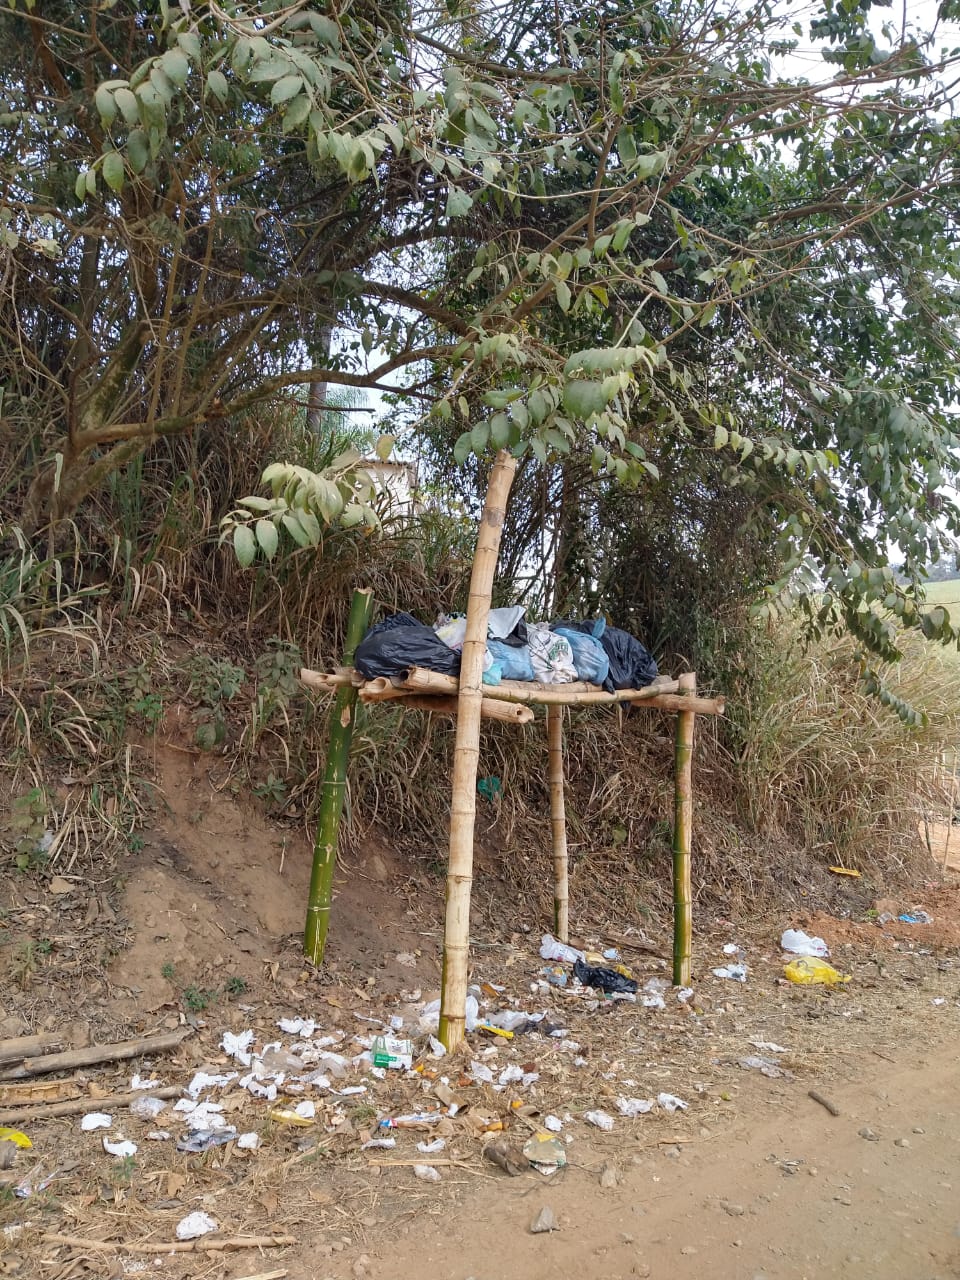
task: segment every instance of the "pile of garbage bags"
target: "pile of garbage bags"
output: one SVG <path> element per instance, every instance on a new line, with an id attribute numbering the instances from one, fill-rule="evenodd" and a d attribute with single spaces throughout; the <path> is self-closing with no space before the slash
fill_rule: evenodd
<path id="1" fill-rule="evenodd" d="M 494 686 L 502 680 L 534 681 L 557 685 L 581 680 L 602 686 L 607 692 L 644 687 L 657 678 L 657 663 L 641 642 L 627 632 L 607 625 L 604 619 L 527 622 L 523 606 L 492 609 L 489 614 L 483 683 Z M 396 613 L 372 627 L 356 650 L 355 666 L 365 679 L 399 675 L 414 665 L 457 677 L 466 626 L 464 615 L 441 616 L 432 629 L 406 613 Z"/>

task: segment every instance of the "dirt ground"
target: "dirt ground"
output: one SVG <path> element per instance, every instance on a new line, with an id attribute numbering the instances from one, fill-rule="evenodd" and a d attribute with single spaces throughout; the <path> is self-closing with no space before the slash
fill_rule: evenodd
<path id="1" fill-rule="evenodd" d="M 219 786 L 195 752 L 166 750 L 156 764 L 165 801 L 139 849 L 103 881 L 66 865 L 0 883 L 1 1038 L 46 1031 L 69 1047 L 176 1031 L 186 1036 L 174 1051 L 24 1080 L 0 1079 L 0 1124 L 16 1124 L 33 1142 L 0 1177 L 0 1274 L 65 1280 L 153 1273 L 171 1280 L 386 1280 L 406 1274 L 452 1280 L 554 1280 L 558 1276 L 797 1280 L 825 1277 L 936 1280 L 960 1276 L 960 1213 L 956 1207 L 960 1107 L 955 1089 L 960 990 L 960 888 L 931 883 L 918 900 L 879 902 L 860 919 L 698 920 L 693 996 L 683 1000 L 664 983 L 661 1001 L 614 1001 L 545 982 L 538 950 L 544 923 L 504 908 L 477 923 L 472 974 L 483 1015 L 506 1009 L 547 1016 L 511 1040 L 476 1030 L 455 1059 L 434 1057 L 418 1020 L 438 988 L 442 884 L 372 844 L 344 858 L 327 965 L 321 975 L 303 965 L 298 944 L 311 852 L 300 837 L 271 825 Z M 822 935 L 848 984 L 799 988 L 785 981 L 778 938 L 788 924 Z M 190 1113 L 174 1109 L 201 1070 L 234 1078 L 195 1089 L 237 1133 L 257 1134 L 255 1150 L 230 1141 L 196 1154 L 179 1150 Z M 656 956 L 627 919 L 600 936 L 574 912 L 587 946 L 617 945 L 641 985 L 667 974 L 668 921 L 648 933 Z M 556 1128 L 568 1163 L 549 1178 L 533 1168 L 512 1178 L 483 1155 L 488 1143 L 503 1141 L 518 1147 Z M 416 1071 L 374 1074 L 356 1058 L 391 1022 L 416 1039 Z M 222 1036 L 247 1030 L 261 1062 L 287 1066 L 274 1099 L 253 1096 Z M 111 1104 L 136 1071 L 173 1094 L 154 1120 Z M 170 1250 L 179 1221 L 196 1210 L 209 1214 L 218 1230 L 178 1253 Z M 302 1062 L 323 1063 L 330 1052 L 347 1060 L 322 1083 L 304 1084 Z M 78 1109 L 56 1119 L 36 1113 L 40 1091 Z M 111 1114 L 107 1130 L 83 1132 L 79 1122 L 87 1110 Z M 740 958 L 749 970 L 743 984 L 711 972 Z M 138 1150 L 125 1158 L 104 1151 L 103 1138 L 132 1140 Z M 929 925 L 885 919 L 918 907 L 933 916 Z M 559 1229 L 533 1235 L 530 1224 L 547 1207 Z M 626 1118 L 620 1099 L 650 1100 L 650 1112 Z M 416 1128 L 383 1128 L 383 1120 L 428 1115 Z M 611 1131 L 600 1131 L 586 1116 L 599 1110 L 612 1117 Z M 316 1115 L 292 1124 L 288 1113 L 312 1101 Z M 311 1019 L 315 1027 L 281 1030 L 282 1018 Z M 438 1183 L 416 1176 L 417 1163 L 436 1169 Z M 687 1104 L 674 1112 L 657 1103 L 662 1094 Z M 838 1108 L 837 1117 L 808 1095 L 812 1089 Z M 233 1252 L 212 1247 L 227 1237 L 244 1243 Z M 441 1152 L 417 1151 L 440 1137 Z"/>

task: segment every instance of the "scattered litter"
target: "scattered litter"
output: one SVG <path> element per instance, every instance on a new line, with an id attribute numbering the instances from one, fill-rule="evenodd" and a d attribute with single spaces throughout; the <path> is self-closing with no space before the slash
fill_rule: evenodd
<path id="1" fill-rule="evenodd" d="M 221 1131 L 229 1126 L 222 1114 L 222 1104 L 208 1102 L 192 1103 L 187 1099 L 180 1099 L 175 1106 L 173 1110 L 185 1113 L 185 1123 L 190 1130 L 202 1130 Z"/>
<path id="2" fill-rule="evenodd" d="M 542 938 L 539 954 L 544 960 L 559 961 L 570 964 L 586 959 L 584 952 L 559 941 L 549 934 L 545 934 Z"/>
<path id="3" fill-rule="evenodd" d="M 371 1056 L 374 1067 L 411 1070 L 413 1057 L 413 1043 L 409 1040 L 403 1040 L 385 1036 L 378 1036 L 373 1041 L 371 1048 Z"/>
<path id="4" fill-rule="evenodd" d="M 361 1150 L 376 1149 L 394 1149 L 397 1144 L 395 1138 L 376 1138 L 365 1141 L 361 1145 Z"/>
<path id="5" fill-rule="evenodd" d="M 176 1147 L 178 1151 L 186 1153 L 197 1154 L 228 1143 L 234 1140 L 238 1136 L 235 1128 L 228 1126 L 218 1130 L 208 1129 L 201 1129 L 193 1130 L 187 1135 L 178 1140 Z"/>
<path id="6" fill-rule="evenodd" d="M 120 1138 L 114 1141 L 104 1137 L 102 1140 L 104 1151 L 119 1158 L 124 1158 L 135 1155 L 138 1149 L 134 1142 Z"/>
<path id="7" fill-rule="evenodd" d="M 641 1003 L 647 1008 L 662 1010 L 666 1008 L 664 993 L 669 985 L 667 979 L 653 977 L 649 979 L 644 983 Z"/>
<path id="8" fill-rule="evenodd" d="M 310 1127 L 314 1121 L 299 1114 L 295 1109 L 285 1108 L 272 1108 L 268 1114 L 270 1118 L 278 1123 L 301 1127 Z"/>
<path id="9" fill-rule="evenodd" d="M 391 1129 L 396 1128 L 419 1128 L 433 1125 L 439 1122 L 443 1115 L 440 1111 L 407 1114 L 389 1118 L 385 1118 L 379 1121 L 379 1128 Z"/>
<path id="10" fill-rule="evenodd" d="M 597 989 L 610 994 L 614 993 L 635 995 L 637 991 L 637 982 L 614 969 L 589 965 L 578 959 L 574 964 L 573 971 L 574 975 L 583 986 Z"/>
<path id="11" fill-rule="evenodd" d="M 196 1099 L 204 1090 L 215 1087 L 222 1087 L 236 1079 L 238 1073 L 234 1072 L 223 1074 L 209 1074 L 203 1071 L 197 1071 L 186 1090 L 187 1094 L 192 1098 Z"/>
<path id="12" fill-rule="evenodd" d="M 80 1122 L 81 1131 L 88 1132 L 100 1129 L 109 1129 L 113 1123 L 113 1118 L 110 1114 L 93 1112 L 84 1115 Z"/>
<path id="13" fill-rule="evenodd" d="M 723 950 L 723 954 L 728 955 L 742 954 L 742 949 L 738 943 L 731 942 L 724 945 Z"/>
<path id="14" fill-rule="evenodd" d="M 543 1124 L 545 1129 L 552 1133 L 558 1133 L 562 1132 L 562 1123 L 560 1119 L 553 1115 L 546 1115 L 543 1120 Z"/>
<path id="15" fill-rule="evenodd" d="M 940 997 L 936 997 L 931 1000 L 932 1005 L 937 1006 L 942 1006 L 947 1003 L 946 998 Z"/>
<path id="16" fill-rule="evenodd" d="M 544 1133 L 537 1133 L 525 1143 L 522 1153 L 528 1163 L 537 1167 L 540 1172 L 548 1175 L 567 1165 L 566 1150 L 561 1140 Z"/>
<path id="17" fill-rule="evenodd" d="M 439 1137 L 431 1141 L 420 1141 L 417 1145 L 417 1150 L 423 1154 L 436 1154 L 444 1150 L 446 1146 L 446 1139 Z M 379 1141 L 389 1143 L 395 1143 L 395 1139 L 387 1139 Z"/>
<path id="18" fill-rule="evenodd" d="M 446 1054 L 446 1047 L 433 1034 L 429 1034 L 428 1040 L 431 1056 L 438 1058 L 443 1058 Z"/>
<path id="19" fill-rule="evenodd" d="M 413 968 L 417 968 L 417 959 L 414 954 L 405 952 L 396 954 L 395 959 L 396 963 L 404 967 Z"/>
<path id="20" fill-rule="evenodd" d="M 147 1095 L 134 1100 L 130 1106 L 131 1113 L 139 1118 L 150 1120 L 155 1120 L 160 1113 L 166 1109 L 167 1104 L 163 1099 Z"/>
<path id="21" fill-rule="evenodd" d="M 929 924 L 933 923 L 933 917 L 925 911 L 919 910 L 903 913 L 896 918 L 901 922 L 911 924 Z"/>
<path id="22" fill-rule="evenodd" d="M 278 1028 L 288 1034 L 297 1035 L 305 1039 L 311 1038 L 318 1025 L 313 1019 L 305 1019 L 301 1017 L 296 1018 L 282 1018 L 277 1021 Z"/>
<path id="23" fill-rule="evenodd" d="M 239 1134 L 236 1141 L 238 1150 L 254 1150 L 258 1149 L 260 1143 L 259 1134 L 254 1131 Z"/>
<path id="24" fill-rule="evenodd" d="M 525 1089 L 540 1078 L 538 1072 L 525 1072 L 522 1067 L 516 1064 L 509 1064 L 499 1075 L 497 1082 L 501 1087 L 512 1083 L 518 1083 Z"/>
<path id="25" fill-rule="evenodd" d="M 532 1222 L 529 1230 L 533 1234 L 549 1233 L 560 1229 L 558 1220 L 552 1209 L 547 1206 L 543 1206 Z"/>
<path id="26" fill-rule="evenodd" d="M 686 1110 L 689 1104 L 673 1094 L 662 1092 L 658 1096 L 657 1101 L 660 1106 L 670 1114 L 679 1110 Z"/>
<path id="27" fill-rule="evenodd" d="M 185 1241 L 194 1239 L 218 1230 L 218 1223 L 207 1214 L 201 1211 L 194 1211 L 182 1219 L 177 1225 L 175 1233 L 178 1240 Z"/>
<path id="28" fill-rule="evenodd" d="M 551 985 L 561 988 L 567 987 L 569 979 L 569 974 L 561 965 L 545 966 L 540 972 L 542 977 Z"/>
<path id="29" fill-rule="evenodd" d="M 756 1070 L 768 1078 L 781 1078 L 790 1074 L 777 1064 L 774 1060 L 762 1056 L 752 1055 L 738 1060 L 738 1065 L 744 1070 Z"/>
<path id="30" fill-rule="evenodd" d="M 586 1121 L 602 1131 L 612 1131 L 614 1127 L 614 1118 L 602 1110 L 594 1110 L 583 1113 L 583 1117 Z"/>
<path id="31" fill-rule="evenodd" d="M 638 1115 L 650 1113 L 655 1105 L 655 1101 L 651 1099 L 629 1098 L 621 1096 L 616 1099 L 615 1104 L 619 1113 L 628 1118 L 634 1118 Z"/>
<path id="32" fill-rule="evenodd" d="M 740 982 L 746 982 L 748 974 L 748 969 L 746 965 L 742 963 L 733 963 L 721 967 L 717 967 L 712 970 L 713 975 L 722 979 L 728 979 Z"/>
<path id="33" fill-rule="evenodd" d="M 130 1083 L 130 1091 L 144 1091 L 159 1087 L 161 1081 L 156 1077 L 145 1080 L 137 1073 L 132 1076 Z"/>
<path id="34" fill-rule="evenodd" d="M 760 1052 L 775 1053 L 783 1053 L 790 1052 L 788 1048 L 779 1045 L 773 1042 L 756 1038 L 752 1038 L 747 1042 Z"/>
<path id="35" fill-rule="evenodd" d="M 427 1165 L 418 1164 L 413 1166 L 414 1176 L 420 1180 L 433 1183 L 438 1183 L 442 1181 L 441 1175 L 435 1167 Z"/>
<path id="36" fill-rule="evenodd" d="M 829 956 L 830 952 L 826 943 L 821 937 L 811 936 L 801 930 L 788 929 L 783 932 L 780 942 L 781 948 L 789 953 L 799 956 L 822 958 Z"/>
<path id="37" fill-rule="evenodd" d="M 221 1047 L 227 1054 L 244 1066 L 250 1066 L 252 1058 L 251 1046 L 255 1038 L 254 1030 L 247 1030 L 241 1033 L 237 1034 L 224 1030 L 221 1041 Z"/>
<path id="38" fill-rule="evenodd" d="M 0 1142 L 12 1142 L 17 1148 L 24 1149 L 31 1149 L 32 1143 L 30 1139 L 21 1131 L 11 1128 L 0 1126 Z M 107 1117 L 109 1123 L 109 1117 Z"/>
<path id="39" fill-rule="evenodd" d="M 478 1061 L 473 1061 L 467 1074 L 476 1083 L 493 1083 L 494 1079 L 493 1073 L 491 1069 Z"/>
<path id="40" fill-rule="evenodd" d="M 850 975 L 844 975 L 822 960 L 810 957 L 800 957 L 787 964 L 784 969 L 784 973 L 788 980 L 799 985 L 835 985 L 850 982 Z"/>
<path id="41" fill-rule="evenodd" d="M 678 1002 L 684 1004 L 688 1002 L 694 995 L 694 989 L 691 987 L 679 987 L 676 991 L 676 997 Z"/>
<path id="42" fill-rule="evenodd" d="M 828 870 L 837 875 L 855 878 L 861 878 L 861 872 L 857 870 L 843 867 L 838 866 L 830 866 Z"/>
<path id="43" fill-rule="evenodd" d="M 316 1104 L 311 1100 L 307 1099 L 298 1102 L 294 1108 L 297 1115 L 302 1119 L 309 1120 L 313 1120 L 316 1115 Z"/>
<path id="44" fill-rule="evenodd" d="M 168 1141 L 172 1136 L 169 1130 L 154 1130 L 156 1131 L 151 1131 L 146 1134 L 146 1139 L 152 1141 Z"/>

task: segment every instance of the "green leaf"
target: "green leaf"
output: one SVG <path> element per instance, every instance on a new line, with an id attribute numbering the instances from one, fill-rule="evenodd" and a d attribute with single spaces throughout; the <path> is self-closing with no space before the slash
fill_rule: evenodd
<path id="1" fill-rule="evenodd" d="M 221 102 L 225 102 L 229 93 L 229 87 L 226 78 L 221 71 L 214 69 L 207 72 L 206 83 L 206 92 L 211 93 Z"/>
<path id="2" fill-rule="evenodd" d="M 282 77 L 274 83 L 270 96 L 271 104 L 277 105 L 290 100 L 300 93 L 303 87 L 303 79 L 300 75 L 290 74 Z"/>
<path id="3" fill-rule="evenodd" d="M 127 141 L 127 152 L 131 167 L 135 174 L 140 174 L 145 169 L 150 157 L 150 150 L 147 136 L 142 129 L 135 129 L 130 132 Z"/>
<path id="4" fill-rule="evenodd" d="M 376 456 L 382 461 L 388 461 L 395 444 L 395 436 L 388 434 L 383 434 L 379 439 L 375 447 Z"/>
<path id="5" fill-rule="evenodd" d="M 271 520 L 261 519 L 256 522 L 255 528 L 257 541 L 268 561 L 277 553 L 279 538 L 277 527 Z"/>
<path id="6" fill-rule="evenodd" d="M 555 280 L 555 291 L 558 304 L 564 313 L 569 312 L 572 299 L 571 291 L 565 280 Z"/>
<path id="7" fill-rule="evenodd" d="M 160 62 L 164 72 L 175 85 L 182 86 L 186 83 L 190 70 L 190 64 L 188 58 L 180 48 L 167 50 L 162 56 Z"/>
<path id="8" fill-rule="evenodd" d="M 455 218 L 463 216 L 471 210 L 474 202 L 470 194 L 454 186 L 449 186 L 445 211 L 448 218 Z"/>
<path id="9" fill-rule="evenodd" d="M 454 460 L 461 465 L 465 462 L 472 452 L 471 431 L 464 431 L 458 438 L 454 445 L 453 452 Z"/>
<path id="10" fill-rule="evenodd" d="M 85 200 L 87 193 L 87 170 L 83 169 L 78 174 L 75 183 L 75 195 L 77 200 L 81 202 Z"/>
<path id="11" fill-rule="evenodd" d="M 257 553 L 257 544 L 253 534 L 249 527 L 245 525 L 237 525 L 234 531 L 233 539 L 235 553 L 242 568 L 248 568 L 253 562 Z"/>
<path id="12" fill-rule="evenodd" d="M 105 126 L 109 126 L 117 116 L 117 106 L 113 94 L 101 85 L 95 92 L 95 103 L 101 119 Z"/>
<path id="13" fill-rule="evenodd" d="M 281 522 L 289 534 L 300 547 L 307 547 L 311 545 L 311 541 L 299 520 L 293 514 L 285 514 L 281 516 Z"/>
<path id="14" fill-rule="evenodd" d="M 304 123 L 310 114 L 312 107 L 312 101 L 307 94 L 300 94 L 290 102 L 284 113 L 283 120 L 283 130 L 286 134 Z"/>
<path id="15" fill-rule="evenodd" d="M 128 87 L 120 87 L 115 91 L 114 98 L 127 124 L 134 127 L 140 123 L 140 104 L 136 95 Z"/>
<path id="16" fill-rule="evenodd" d="M 714 448 L 718 450 L 724 448 L 727 444 L 729 440 L 729 430 L 720 423 L 715 427 L 714 438 Z"/>
<path id="17" fill-rule="evenodd" d="M 115 192 L 119 193 L 122 189 L 124 181 L 124 165 L 122 156 L 116 151 L 110 151 L 104 157 L 102 167 L 103 177 L 108 186 Z"/>
<path id="18" fill-rule="evenodd" d="M 490 433 L 490 425 L 487 421 L 476 424 L 470 431 L 470 436 L 471 450 L 478 455 L 485 449 L 489 439 Z"/>

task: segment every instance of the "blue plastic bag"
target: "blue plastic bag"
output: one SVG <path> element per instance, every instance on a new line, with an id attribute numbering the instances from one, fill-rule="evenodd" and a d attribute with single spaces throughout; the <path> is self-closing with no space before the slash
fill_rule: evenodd
<path id="1" fill-rule="evenodd" d="M 579 679 L 602 686 L 609 674 L 609 658 L 601 642 L 592 636 L 576 630 L 555 624 L 551 629 L 567 639 L 572 649 L 574 662 Z"/>
<path id="2" fill-rule="evenodd" d="M 487 648 L 496 663 L 500 666 L 503 680 L 534 681 L 534 675 L 530 652 L 527 645 L 516 647 L 488 637 Z"/>

